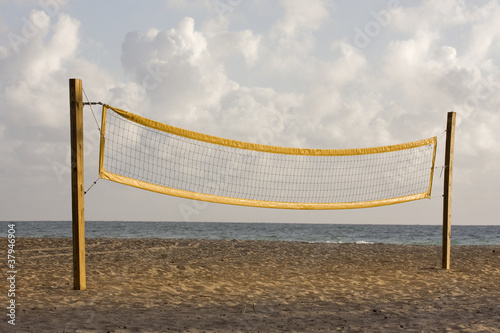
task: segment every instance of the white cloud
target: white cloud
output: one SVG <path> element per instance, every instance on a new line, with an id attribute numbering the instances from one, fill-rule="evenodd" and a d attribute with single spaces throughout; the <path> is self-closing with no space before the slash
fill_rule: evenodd
<path id="1" fill-rule="evenodd" d="M 184 18 L 177 28 L 166 31 L 149 30 L 146 34 L 136 33 L 128 34 L 123 44 L 122 62 L 125 70 L 133 75 L 134 82 L 141 87 L 150 104 L 148 114 L 157 116 L 160 120 L 171 119 L 183 119 L 186 114 L 191 121 L 203 119 L 211 116 L 205 111 L 215 106 L 219 102 L 222 95 L 232 88 L 233 84 L 229 81 L 225 75 L 223 66 L 215 61 L 208 50 L 206 38 L 202 34 L 194 29 L 194 20 L 190 18 Z"/>
<path id="2" fill-rule="evenodd" d="M 173 9 L 185 11 L 200 10 L 204 10 L 209 9 L 211 5 L 211 1 L 209 0 L 166 0 L 166 3 L 168 7 Z"/>
<path id="3" fill-rule="evenodd" d="M 492 2 L 482 8 L 476 9 L 476 13 L 474 13 L 474 19 L 470 31 L 466 37 L 467 43 L 466 52 L 468 62 L 473 63 L 485 62 L 490 58 L 494 57 L 500 50 L 499 44 L 500 40 L 500 24 L 496 18 L 500 15 L 500 5 L 496 2 Z"/>
<path id="4" fill-rule="evenodd" d="M 270 30 L 268 36 L 269 42 L 268 46 L 270 51 L 266 56 L 265 60 L 279 75 L 285 75 L 289 72 L 290 68 L 298 68 L 307 64 L 304 58 L 308 57 L 314 50 L 316 39 L 314 34 L 330 16 L 325 2 L 321 0 L 305 1 L 294 0 L 292 1 L 281 1 L 280 3 L 283 7 L 285 12 L 284 17 L 276 22 Z"/>
<path id="5" fill-rule="evenodd" d="M 58 126 L 62 124 L 58 107 L 64 102 L 58 98 L 66 88 L 61 80 L 68 75 L 63 64 L 67 62 L 71 62 L 75 55 L 78 39 L 77 31 L 79 22 L 62 13 L 53 25 L 50 24 L 50 18 L 45 16 L 43 26 L 38 26 L 40 30 L 24 44 L 20 46 L 19 53 L 11 50 L 8 56 L 1 60 L 0 67 L 4 75 L 2 79 L 6 107 L 11 110 L 19 110 L 19 112 L 9 112 L 7 116 L 14 119 L 25 118 L 25 124 L 32 124 L 54 126 Z M 30 17 L 44 16 L 45 12 L 33 11 Z"/>
<path id="6" fill-rule="evenodd" d="M 458 111 L 457 157 L 464 183 L 470 182 L 480 170 L 498 170 L 500 116 L 499 23 L 500 6 L 496 0 L 482 5 L 461 1 L 425 1 L 410 6 L 403 4 L 391 12 L 391 20 L 365 48 L 356 47 L 348 36 L 333 37 L 325 30 L 335 26 L 343 12 L 332 11 L 332 1 L 280 1 L 278 9 L 261 24 L 259 9 L 270 4 L 258 1 L 235 7 L 224 17 L 214 15 L 213 3 L 207 0 L 193 1 L 169 0 L 161 4 L 174 11 L 195 11 L 201 18 L 181 17 L 169 27 L 161 29 L 152 21 L 149 29 L 140 32 L 118 31 L 115 39 L 122 42 L 121 60 L 124 77 L 113 77 L 97 63 L 84 58 L 78 50 L 93 43 L 83 44 L 80 28 L 92 21 L 62 13 L 55 15 L 37 8 L 26 19 L 39 24 L 18 29 L 0 26 L 0 30 L 15 32 L 21 37 L 17 51 L 10 45 L 0 47 L 0 102 L 4 111 L 0 114 L 1 153 L 10 157 L 0 170 L 1 179 L 9 183 L 13 170 L 22 170 L 23 175 L 44 185 L 57 178 L 52 168 L 54 160 L 67 165 L 68 98 L 67 81 L 70 77 L 82 78 L 90 99 L 115 105 L 154 119 L 193 130 L 241 140 L 288 146 L 340 148 L 391 144 L 433 135 L 443 131 L 446 111 Z M 369 5 L 363 12 L 373 21 L 372 11 Z"/>
<path id="7" fill-rule="evenodd" d="M 474 14 L 471 15 L 471 10 L 464 0 L 447 0 L 439 1 L 425 0 L 419 5 L 414 5 L 410 7 L 400 6 L 396 9 L 392 11 L 392 17 L 391 28 L 397 30 L 411 33 L 417 30 L 432 30 L 440 32 L 444 29 L 468 22 L 474 18 Z"/>
<path id="8" fill-rule="evenodd" d="M 154 72 L 160 78 L 154 88 L 146 93 L 144 102 L 152 116 L 197 130 L 204 129 L 220 135 L 240 134 L 238 138 L 255 137 L 260 129 L 265 129 L 270 115 L 279 112 L 287 115 L 288 125 L 274 130 L 274 143 L 284 142 L 284 137 L 297 144 L 326 147 L 328 142 L 338 146 L 376 145 L 416 139 L 437 133 L 442 126 L 442 114 L 450 110 L 457 95 L 462 96 L 468 82 L 458 83 L 457 78 L 467 81 L 476 75 L 479 69 L 465 67 L 465 62 L 454 46 L 443 44 L 439 29 L 429 31 L 425 23 L 406 39 L 389 42 L 380 63 L 367 61 L 364 50 L 357 49 L 344 40 L 332 42 L 332 58 L 320 60 L 314 55 L 316 32 L 330 16 L 326 2 L 318 1 L 313 3 L 295 2 L 281 2 L 285 14 L 265 34 L 255 35 L 250 30 L 227 31 L 227 23 L 206 25 L 200 30 L 195 29 L 194 20 L 187 18 L 181 21 L 178 28 L 167 31 L 150 30 L 143 35 L 136 33 L 130 34 L 124 43 L 122 59 L 125 69 L 134 74 L 135 85 L 122 86 L 137 91 L 144 87 L 145 78 L 151 79 Z M 246 65 L 240 72 L 248 74 L 251 85 L 243 85 L 231 80 L 228 73 L 237 56 L 242 56 Z M 408 17 L 432 10 L 432 3 L 428 2 L 418 9 L 396 10 L 397 15 Z M 465 9 L 459 2 L 454 10 L 450 1 L 435 8 L 435 12 L 453 10 L 459 13 Z M 466 18 L 441 24 L 447 26 L 463 22 Z M 435 23 L 434 15 L 428 20 Z M 273 101 L 287 101 L 282 104 Z"/>
<path id="9" fill-rule="evenodd" d="M 67 14 L 61 13 L 50 17 L 44 10 L 32 10 L 27 21 L 33 23 L 29 35 L 20 30 L 19 36 L 23 38 L 17 49 L 10 47 L 4 57 L 0 59 L 0 70 L 2 74 L 0 81 L 0 102 L 2 110 L 0 114 L 0 124 L 2 141 L 1 154 L 7 157 L 0 170 L 0 181 L 2 185 L 1 200 L 7 203 L 8 198 L 16 198 L 8 218 L 14 218 L 22 205 L 30 202 L 32 216 L 43 215 L 47 210 L 54 211 L 53 202 L 63 202 L 67 195 L 66 190 L 59 188 L 67 184 L 61 181 L 69 179 L 69 163 L 67 159 L 69 148 L 68 128 L 69 124 L 68 97 L 68 79 L 75 76 L 86 79 L 88 84 L 95 83 L 95 88 L 90 87 L 87 92 L 92 96 L 96 96 L 95 92 L 109 85 L 110 79 L 103 70 L 79 57 L 78 50 L 80 43 L 79 29 L 80 22 Z M 94 157 L 87 160 L 89 166 L 93 164 Z"/>
<path id="10" fill-rule="evenodd" d="M 326 2 L 322 0 L 303 1 L 297 0 L 281 0 L 280 3 L 284 8 L 285 12 L 285 16 L 274 25 L 272 33 L 285 38 L 295 39 L 297 35 L 304 33 L 309 33 L 312 31 L 318 30 L 329 16 Z"/>
<path id="11" fill-rule="evenodd" d="M 206 33 L 207 39 L 209 40 L 208 49 L 213 56 L 222 60 L 225 64 L 231 60 L 231 58 L 238 54 L 242 56 L 247 67 L 251 68 L 260 57 L 261 55 L 260 44 L 263 36 L 258 35 L 254 35 L 251 30 L 245 30 L 241 31 L 229 31 Z"/>

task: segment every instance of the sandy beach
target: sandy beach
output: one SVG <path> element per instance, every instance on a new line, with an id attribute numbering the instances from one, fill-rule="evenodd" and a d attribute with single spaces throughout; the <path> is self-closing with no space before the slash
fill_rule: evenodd
<path id="1" fill-rule="evenodd" d="M 452 270 L 440 270 L 440 246 L 415 246 L 372 244 L 316 244 L 293 242 L 130 239 L 87 239 L 87 291 L 72 290 L 72 244 L 70 239 L 18 238 L 16 244 L 16 327 L 7 324 L 8 282 L 4 276 L 0 297 L 4 314 L 0 323 L 0 332 L 313 332 L 446 332 L 500 332 L 500 246 L 452 246 Z M 3 275 L 7 277 L 6 238 L 1 238 L 1 245 L 5 255 L 1 264 Z"/>

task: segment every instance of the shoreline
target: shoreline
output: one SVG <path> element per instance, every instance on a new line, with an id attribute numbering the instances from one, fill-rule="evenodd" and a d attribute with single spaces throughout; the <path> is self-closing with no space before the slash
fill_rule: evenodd
<path id="1" fill-rule="evenodd" d="M 86 238 L 147 239 L 228 239 L 305 241 L 321 243 L 366 243 L 441 245 L 442 241 L 442 226 L 414 225 L 397 225 L 393 226 L 383 225 L 326 224 L 301 224 L 287 223 L 281 224 L 273 223 L 269 224 L 241 223 L 187 223 L 183 222 L 167 223 L 137 223 L 131 222 L 96 223 L 87 221 L 85 230 Z M 453 245 L 500 245 L 500 227 L 471 226 L 461 227 L 453 227 L 451 241 Z M 35 222 L 15 223 L 16 235 L 26 237 L 71 238 L 72 228 L 71 222 L 57 223 Z M 8 224 L 3 224 L 4 231 L 8 229 Z"/>
<path id="2" fill-rule="evenodd" d="M 16 332 L 49 332 L 53 331 L 82 332 L 100 331 L 121 332 L 259 332 L 403 331 L 432 332 L 447 330 L 500 332 L 500 310 L 496 305 L 500 296 L 500 245 L 452 245 L 451 270 L 441 270 L 441 246 L 431 245 L 356 244 L 314 243 L 287 241 L 206 240 L 188 239 L 132 239 L 94 238 L 86 240 L 87 291 L 72 290 L 72 243 L 70 238 L 22 238 L 17 238 L 16 248 L 18 264 Z M 10 329 L 5 316 L 0 323 L 0 330 Z M 3 249 L 8 245 L 5 237 L 0 242 Z M 2 287 L 2 299 L 7 293 L 6 287 Z M 5 259 L 1 271 L 7 272 Z"/>
<path id="3" fill-rule="evenodd" d="M 246 239 L 226 238 L 222 239 L 202 238 L 184 238 L 142 237 L 88 237 L 85 238 L 87 243 L 93 246 L 95 242 L 106 241 L 115 241 L 119 242 L 123 241 L 168 242 L 182 242 L 186 241 L 203 242 L 240 242 L 285 243 L 316 244 L 347 245 L 383 245 L 399 247 L 413 246 L 434 247 L 441 248 L 442 244 L 424 244 L 418 243 L 414 244 L 392 243 L 365 241 L 363 240 L 351 242 L 319 241 L 288 240 L 274 239 Z M 72 236 L 62 237 L 42 236 L 44 237 L 32 236 L 16 236 L 17 240 L 53 241 L 72 242 Z M 500 244 L 451 244 L 451 248 L 470 247 L 493 247 L 500 248 Z M 5 242 L 8 237 L 0 236 L 0 242 Z"/>

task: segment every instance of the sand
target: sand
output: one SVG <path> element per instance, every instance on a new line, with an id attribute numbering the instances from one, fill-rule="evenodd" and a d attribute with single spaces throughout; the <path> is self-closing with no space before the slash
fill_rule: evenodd
<path id="1" fill-rule="evenodd" d="M 500 332 L 500 246 L 452 246 L 452 270 L 440 270 L 440 246 L 408 246 L 376 244 L 314 244 L 294 242 L 187 240 L 87 239 L 87 291 L 72 290 L 72 247 L 70 239 L 19 238 L 16 244 L 16 332 L 330 332 L 334 331 L 355 332 Z M 8 284 L 3 282 L 0 298 L 4 314 L 0 324 L 0 332 L 11 332 L 13 327 L 7 323 Z M 5 258 L 1 264 L 3 275 L 7 275 L 7 264 Z M 2 250 L 7 248 L 6 238 L 1 238 Z"/>

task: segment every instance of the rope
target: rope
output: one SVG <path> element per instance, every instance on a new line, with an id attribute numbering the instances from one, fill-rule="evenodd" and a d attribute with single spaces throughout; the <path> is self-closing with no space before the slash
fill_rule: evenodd
<path id="1" fill-rule="evenodd" d="M 97 118 L 92 107 L 92 105 L 101 104 L 102 106 L 102 103 L 98 102 L 90 102 L 84 88 L 82 86 L 82 90 L 84 94 L 87 101 L 88 102 L 83 104 L 85 105 L 89 105 L 92 112 L 92 114 L 98 129 L 102 136 L 102 133 L 99 124 L 97 120 Z"/>
<path id="2" fill-rule="evenodd" d="M 435 135 L 438 139 L 444 134 L 448 131 L 445 129 L 445 130 L 436 135 Z"/>
<path id="3" fill-rule="evenodd" d="M 97 178 L 89 188 L 85 191 L 84 190 L 84 195 L 88 193 L 90 190 L 97 182 L 100 178 Z"/>
<path id="4" fill-rule="evenodd" d="M 441 166 L 437 166 L 433 169 L 436 169 L 434 170 L 441 169 L 440 176 L 441 179 L 442 177 L 444 169 L 448 166 L 445 166 L 444 164 Z M 436 135 L 436 136 L 438 140 L 438 143 L 441 139 L 441 135 L 442 136 L 447 132 L 446 128 L 445 130 Z"/>
<path id="5" fill-rule="evenodd" d="M 92 105 L 103 105 L 103 103 L 99 102 L 90 102 L 88 97 L 84 88 L 82 86 L 82 90 L 84 94 L 87 101 L 88 102 L 84 102 L 83 105 L 89 105 L 94 119 L 98 130 L 102 138 L 103 134 L 99 125 L 99 123 L 92 107 Z M 88 193 L 90 190 L 97 182 L 100 178 L 99 176 L 85 192 L 84 190 L 84 195 Z"/>

